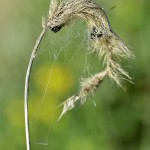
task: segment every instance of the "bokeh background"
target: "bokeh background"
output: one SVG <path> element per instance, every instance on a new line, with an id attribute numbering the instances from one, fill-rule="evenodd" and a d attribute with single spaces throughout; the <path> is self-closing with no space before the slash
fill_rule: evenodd
<path id="1" fill-rule="evenodd" d="M 94 96 L 89 98 L 85 105 L 68 112 L 58 123 L 57 120 L 61 112 L 62 108 L 57 106 L 70 96 L 78 92 L 80 85 L 80 81 L 81 77 L 87 77 L 101 70 L 101 65 L 99 60 L 96 55 L 87 53 L 88 42 L 87 41 L 88 37 L 86 29 L 86 25 L 83 21 L 75 22 L 64 28 L 56 34 L 49 31 L 44 38 L 40 46 L 33 68 L 31 76 L 29 105 L 31 140 L 31 145 L 33 150 L 102 150 L 150 150 L 150 50 L 149 46 L 150 40 L 150 21 L 149 17 L 150 13 L 150 0 L 112 0 L 99 0 L 99 2 L 105 9 L 108 15 L 113 28 L 116 32 L 127 44 L 137 57 L 133 60 L 127 60 L 123 61 L 125 69 L 128 70 L 134 81 L 135 84 L 125 83 L 128 90 L 124 91 L 116 86 L 113 82 L 108 79 L 105 80 Z M 25 141 L 24 110 L 24 81 L 29 58 L 33 47 L 37 38 L 41 31 L 41 20 L 42 16 L 48 16 L 49 0 L 12 0 L 0 0 L 0 150 L 26 150 Z M 116 9 L 109 9 L 117 5 Z"/>

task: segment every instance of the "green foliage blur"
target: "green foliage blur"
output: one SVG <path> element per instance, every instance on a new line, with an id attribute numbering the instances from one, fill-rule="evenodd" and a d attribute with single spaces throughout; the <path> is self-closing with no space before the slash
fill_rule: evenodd
<path id="1" fill-rule="evenodd" d="M 49 31 L 44 38 L 40 46 L 33 68 L 31 76 L 29 106 L 30 120 L 31 142 L 32 150 L 125 150 L 150 150 L 150 50 L 149 46 L 150 42 L 150 0 L 99 0 L 99 2 L 106 10 L 112 26 L 115 31 L 130 48 L 137 57 L 133 60 L 123 60 L 124 68 L 129 72 L 133 79 L 134 84 L 124 83 L 128 90 L 124 91 L 117 87 L 115 83 L 108 79 L 104 81 L 97 91 L 94 96 L 89 97 L 86 104 L 66 113 L 58 123 L 57 120 L 63 107 L 58 107 L 62 102 L 72 95 L 77 93 L 80 87 L 80 79 L 90 76 L 102 70 L 102 66 L 97 56 L 93 54 L 88 54 L 87 49 L 88 45 L 87 40 L 88 34 L 86 30 L 86 25 L 83 21 L 74 22 L 66 27 L 56 34 Z M 41 31 L 41 20 L 42 16 L 47 16 L 49 7 L 49 0 L 16 0 L 10 1 L 0 0 L 0 93 L 0 150 L 26 150 L 25 139 L 24 112 L 24 83 L 26 71 L 30 55 L 35 42 Z M 117 8 L 112 9 L 109 9 L 115 6 Z"/>

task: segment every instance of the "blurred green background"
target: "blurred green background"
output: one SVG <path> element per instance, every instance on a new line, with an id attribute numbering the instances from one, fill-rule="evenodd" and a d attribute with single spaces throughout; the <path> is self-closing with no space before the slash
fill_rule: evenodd
<path id="1" fill-rule="evenodd" d="M 87 36 L 86 25 L 83 21 L 76 22 L 64 28 L 56 34 L 49 31 L 44 38 L 40 46 L 33 68 L 31 76 L 29 106 L 31 138 L 31 145 L 33 150 L 102 150 L 150 150 L 150 55 L 150 50 L 149 46 L 150 38 L 150 1 L 148 0 L 112 0 L 99 0 L 99 2 L 105 9 L 108 15 L 113 28 L 118 35 L 124 40 L 136 56 L 136 59 L 131 61 L 127 60 L 124 61 L 124 66 L 133 78 L 134 84 L 125 83 L 128 90 L 124 91 L 116 86 L 113 82 L 108 79 L 101 85 L 94 96 L 90 97 L 84 106 L 75 109 L 65 114 L 61 120 L 57 122 L 59 116 L 62 109 L 57 107 L 59 104 L 72 95 L 78 92 L 80 85 L 80 81 L 81 77 L 87 77 L 101 70 L 101 65 L 99 60 L 96 55 L 87 53 Z M 47 16 L 49 5 L 49 0 L 20 0 L 6 1 L 0 0 L 0 93 L 0 149 L 13 150 L 26 150 L 25 141 L 24 112 L 24 81 L 29 58 L 33 47 L 38 36 L 41 31 L 41 20 L 42 16 Z M 117 6 L 114 10 L 109 10 L 112 6 Z M 96 107 L 94 105 L 95 101 Z"/>

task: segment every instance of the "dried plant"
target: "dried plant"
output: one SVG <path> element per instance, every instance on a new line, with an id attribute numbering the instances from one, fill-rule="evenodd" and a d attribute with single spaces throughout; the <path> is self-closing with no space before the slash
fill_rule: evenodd
<path id="1" fill-rule="evenodd" d="M 97 88 L 103 80 L 105 76 L 108 76 L 116 82 L 118 86 L 124 88 L 122 82 L 124 80 L 131 82 L 131 78 L 127 72 L 123 70 L 120 64 L 120 58 L 133 58 L 134 56 L 131 52 L 118 37 L 113 31 L 111 27 L 108 19 L 103 8 L 99 5 L 93 0 L 65 0 L 61 2 L 55 1 L 51 1 L 51 5 L 48 18 L 46 20 L 44 24 L 44 28 L 49 27 L 52 31 L 57 32 L 64 26 L 69 23 L 72 21 L 70 20 L 79 19 L 84 19 L 87 23 L 88 27 L 88 31 L 90 39 L 91 47 L 91 52 L 99 53 L 97 54 L 101 58 L 102 58 L 105 69 L 104 71 L 93 76 L 90 78 L 86 79 L 85 78 L 81 84 L 81 88 L 79 92 L 75 95 L 69 98 L 64 102 L 62 103 L 63 107 L 64 105 L 62 113 L 59 119 L 63 116 L 62 115 L 76 106 L 75 104 L 78 102 L 82 104 L 85 102 L 89 94 L 94 93 Z"/>
<path id="2" fill-rule="evenodd" d="M 28 110 L 28 99 L 29 79 L 33 61 L 36 54 L 37 49 L 43 36 L 49 27 L 53 32 L 57 32 L 63 27 L 69 24 L 72 20 L 79 19 L 84 19 L 87 23 L 89 36 L 90 46 L 91 52 L 97 53 L 103 62 L 104 66 L 104 71 L 96 74 L 89 78 L 83 80 L 81 84 L 81 88 L 77 94 L 72 96 L 62 103 L 63 107 L 63 110 L 59 118 L 59 119 L 68 111 L 74 108 L 77 103 L 82 104 L 86 101 L 87 97 L 91 94 L 94 94 L 96 90 L 100 85 L 100 84 L 104 79 L 107 75 L 111 79 L 115 81 L 118 86 L 123 87 L 122 81 L 126 80 L 132 82 L 131 78 L 127 72 L 123 70 L 120 64 L 120 59 L 123 58 L 129 59 L 135 57 L 131 52 L 113 31 L 111 27 L 108 19 L 103 8 L 93 0 L 67 0 L 61 1 L 55 0 L 51 0 L 49 14 L 47 18 L 43 20 L 43 30 L 34 48 L 30 59 L 26 77 L 25 94 L 25 110 Z M 25 114 L 26 118 L 28 119 L 28 114 L 26 111 Z M 28 120 L 25 124 L 28 125 Z M 30 147 L 27 148 L 30 149 Z"/>

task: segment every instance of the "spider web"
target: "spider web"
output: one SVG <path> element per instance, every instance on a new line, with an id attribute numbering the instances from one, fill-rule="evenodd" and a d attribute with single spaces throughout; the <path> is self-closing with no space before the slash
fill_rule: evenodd
<path id="1" fill-rule="evenodd" d="M 58 107 L 61 103 L 71 96 L 75 94 L 79 91 L 80 87 L 80 79 L 88 77 L 100 71 L 102 67 L 98 58 L 95 54 L 89 54 L 89 42 L 88 44 L 89 39 L 85 23 L 81 21 L 82 22 L 74 22 L 70 25 L 65 27 L 59 32 L 55 33 L 48 31 L 38 51 L 35 61 L 31 76 L 30 89 L 29 111 L 30 119 L 31 143 L 31 147 L 36 150 L 57 149 L 62 150 L 67 148 L 62 147 L 66 142 L 64 135 L 68 140 L 71 135 L 71 130 L 77 129 L 77 125 L 73 127 L 74 124 L 70 122 L 74 121 L 71 117 L 73 114 L 77 122 L 75 124 L 80 121 L 81 118 L 85 118 L 85 108 L 76 109 L 68 112 L 58 123 L 57 121 L 62 110 L 62 107 Z M 101 94 L 103 95 L 104 91 L 102 89 L 100 93 Z M 90 98 L 94 101 L 96 98 Z M 85 125 L 83 130 L 86 129 Z"/>

